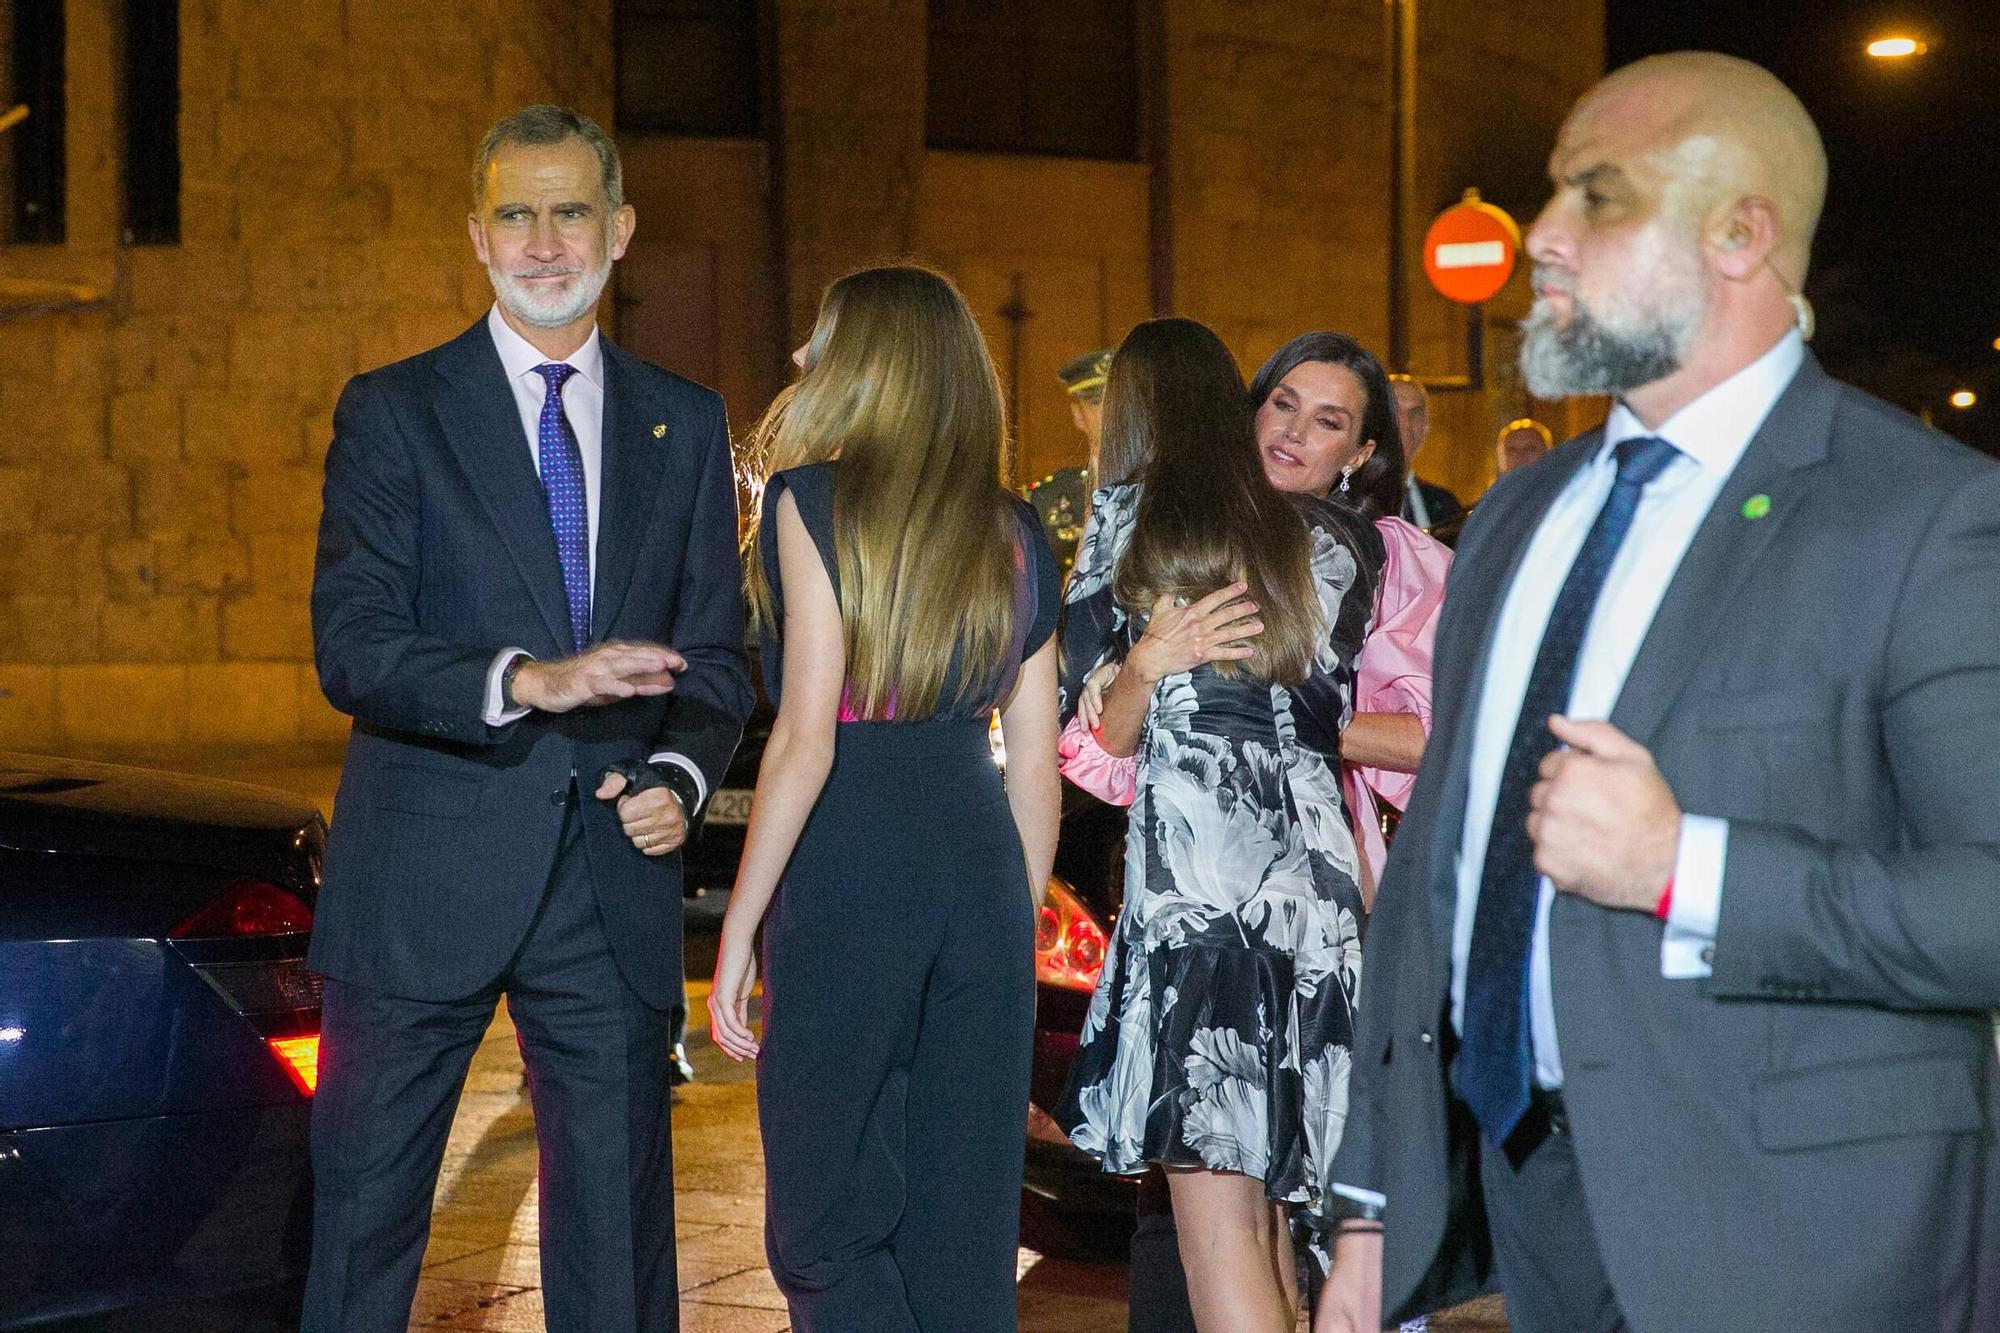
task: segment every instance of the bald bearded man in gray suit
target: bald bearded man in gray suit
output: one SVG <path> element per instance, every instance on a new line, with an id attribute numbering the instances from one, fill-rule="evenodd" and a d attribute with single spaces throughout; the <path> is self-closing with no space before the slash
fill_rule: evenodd
<path id="1" fill-rule="evenodd" d="M 1522 361 L 1537 396 L 1615 395 L 1607 424 L 1496 483 L 1463 533 L 1436 642 L 1435 730 L 1370 923 L 1348 1121 L 1333 1173 L 1344 1216 L 1317 1329 L 1366 1330 L 1467 1292 L 1495 1265 L 1515 1332 L 1805 1330 L 1830 1333 L 2000 1329 L 2000 1079 L 1988 1010 L 2000 1002 L 2000 467 L 1822 372 L 1802 342 L 1811 314 L 1799 293 L 1824 192 L 1825 153 L 1798 99 L 1762 69 L 1722 56 L 1681 53 L 1619 70 L 1577 104 L 1550 159 L 1555 194 L 1529 235 L 1536 290 Z"/>

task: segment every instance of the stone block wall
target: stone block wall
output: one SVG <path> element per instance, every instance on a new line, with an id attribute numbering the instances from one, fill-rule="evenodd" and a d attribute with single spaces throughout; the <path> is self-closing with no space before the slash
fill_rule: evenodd
<path id="1" fill-rule="evenodd" d="M 1166 98 L 1164 121 L 1170 177 L 1174 311 L 1214 326 L 1244 365 L 1246 377 L 1282 342 L 1301 331 L 1335 327 L 1379 348 L 1386 333 L 1387 154 L 1380 0 L 1334 0 L 1306 7 L 1274 0 L 1165 0 Z"/>
<path id="2" fill-rule="evenodd" d="M 347 726 L 322 700 L 312 668 L 307 599 L 331 409 L 347 377 L 435 344 L 466 327 L 492 300 L 465 236 L 472 153 L 491 119 L 529 101 L 560 100 L 611 123 L 610 0 L 460 0 L 414 6 L 382 0 L 181 0 L 181 243 L 150 248 L 119 245 L 113 60 L 118 3 L 70 0 L 68 11 L 69 242 L 59 247 L 0 247 L 0 273 L 94 285 L 104 299 L 66 313 L 0 321 L 0 748 L 164 759 L 193 748 L 279 745 L 331 750 Z"/>
<path id="3" fill-rule="evenodd" d="M 778 91 L 776 142 L 785 307 L 795 337 L 809 333 L 824 285 L 856 266 L 907 257 L 916 241 L 919 193 L 924 164 L 926 8 L 922 0 L 776 0 L 776 49 L 772 60 Z"/>
<path id="4" fill-rule="evenodd" d="M 981 324 L 1009 403 L 1013 484 L 1026 484 L 1062 468 L 1087 463 L 1087 441 L 1075 427 L 1057 371 L 1066 361 L 1114 341 L 1151 313 L 1148 287 L 1148 171 L 1142 164 L 934 151 L 926 158 L 920 214 L 918 257 L 952 274 Z"/>
<path id="5" fill-rule="evenodd" d="M 634 240 L 617 271 L 617 332 L 621 343 L 658 364 L 713 387 L 724 395 L 733 431 L 746 431 L 787 379 L 790 369 L 780 288 L 773 238 L 769 149 L 761 140 L 620 136 L 627 198 L 638 216 Z"/>
<path id="6" fill-rule="evenodd" d="M 54 247 L 0 247 L 0 276 L 79 284 L 100 298 L 63 313 L 18 319 L 0 307 L 0 747 L 153 758 L 250 745 L 332 750 L 347 724 L 322 701 L 311 666 L 307 598 L 329 414 L 347 376 L 439 343 L 482 314 L 492 297 L 465 238 L 470 152 L 494 116 L 530 101 L 562 100 L 612 125 L 612 0 L 180 0 L 182 241 L 173 247 L 120 244 L 114 67 L 120 0 L 67 0 L 69 241 Z M 766 140 L 625 142 L 644 216 L 622 287 L 627 345 L 727 388 L 739 427 L 761 412 L 827 281 L 855 265 L 928 253 L 962 280 L 1003 356 L 1014 274 L 1029 279 L 1021 348 L 1022 460 L 1033 472 L 1066 460 L 1076 443 L 1047 374 L 1076 341 L 1114 340 L 1152 305 L 1212 323 L 1249 370 L 1293 332 L 1334 326 L 1381 347 L 1387 331 L 1388 122 L 1379 0 L 1142 0 L 1149 166 L 926 152 L 926 0 L 770 0 Z M 1427 218 L 1471 183 L 1527 221 L 1542 200 L 1541 162 L 1565 109 L 1601 67 L 1602 19 L 1598 0 L 1420 0 L 1418 186 L 1405 220 L 1412 253 Z M 1435 473 L 1471 492 L 1483 481 L 1492 418 L 1514 415 L 1513 387 L 1453 405 Z M 1412 275 L 1412 348 L 1420 373 L 1462 374 L 1463 325 Z M 1496 322 L 1525 307 L 1524 286 L 1492 304 Z"/>

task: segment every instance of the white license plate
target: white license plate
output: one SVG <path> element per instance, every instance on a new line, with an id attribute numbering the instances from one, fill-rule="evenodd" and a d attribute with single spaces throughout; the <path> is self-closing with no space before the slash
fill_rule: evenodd
<path id="1" fill-rule="evenodd" d="M 753 793 L 750 789 L 720 789 L 712 796 L 704 820 L 710 824 L 733 826 L 744 826 L 749 822 Z"/>

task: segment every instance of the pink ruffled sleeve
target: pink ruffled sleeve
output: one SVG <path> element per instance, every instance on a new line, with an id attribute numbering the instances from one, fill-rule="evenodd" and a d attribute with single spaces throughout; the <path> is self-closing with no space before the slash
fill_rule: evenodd
<path id="1" fill-rule="evenodd" d="M 1139 765 L 1138 754 L 1122 758 L 1110 755 L 1077 717 L 1072 717 L 1060 735 L 1058 744 L 1059 770 L 1078 788 L 1112 805 L 1129 806 L 1135 800 Z"/>
<path id="2" fill-rule="evenodd" d="M 1407 713 L 1418 717 L 1429 735 L 1432 717 L 1432 665 L 1434 640 L 1452 557 L 1451 550 L 1400 518 L 1382 517 L 1375 524 L 1385 546 L 1385 560 L 1374 625 L 1357 659 L 1355 712 Z M 1406 806 L 1415 774 L 1362 768 L 1361 775 L 1372 789 L 1400 808 Z"/>

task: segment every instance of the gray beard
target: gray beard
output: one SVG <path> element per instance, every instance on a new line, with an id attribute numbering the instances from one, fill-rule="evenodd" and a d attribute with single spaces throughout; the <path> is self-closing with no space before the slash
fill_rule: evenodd
<path id="1" fill-rule="evenodd" d="M 510 275 L 488 266 L 489 279 L 498 300 L 519 319 L 533 327 L 559 328 L 580 318 L 594 306 L 608 281 L 612 265 L 607 261 L 598 270 L 583 272 L 568 295 L 555 301 L 538 301 L 530 289 Z"/>
<path id="2" fill-rule="evenodd" d="M 1592 316 L 1579 302 L 1567 327 L 1559 326 L 1551 306 L 1538 299 L 1521 326 L 1524 334 L 1519 363 L 1529 390 L 1535 397 L 1547 399 L 1595 395 L 1618 395 L 1667 377 L 1681 368 L 1684 352 L 1696 328 L 1695 320 L 1680 322 L 1653 314 L 1631 330 L 1614 330 Z"/>

